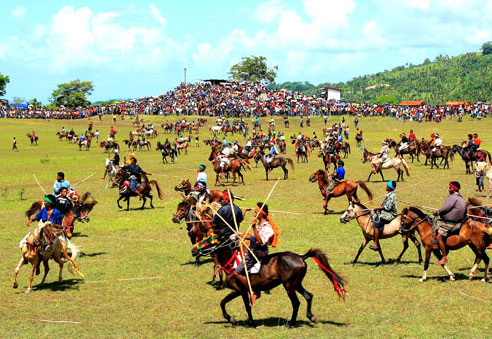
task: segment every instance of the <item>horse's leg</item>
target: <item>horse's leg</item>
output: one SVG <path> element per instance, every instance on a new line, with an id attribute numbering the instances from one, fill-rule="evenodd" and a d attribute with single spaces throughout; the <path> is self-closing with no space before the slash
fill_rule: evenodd
<path id="1" fill-rule="evenodd" d="M 402 257 L 406 250 L 407 250 L 408 246 L 408 235 L 403 235 L 402 238 L 403 243 L 403 247 L 402 251 L 399 256 L 398 256 L 396 260 L 395 265 L 397 265 L 399 264 Z"/>
<path id="2" fill-rule="evenodd" d="M 385 181 L 382 169 L 379 169 L 379 172 L 381 176 L 383 183 Z"/>
<path id="3" fill-rule="evenodd" d="M 62 283 L 63 281 L 62 273 L 63 273 L 64 262 L 61 257 L 61 253 L 55 253 L 54 257 L 53 255 L 54 260 L 59 264 L 60 271 L 59 269 L 59 282 Z"/>
<path id="4" fill-rule="evenodd" d="M 130 196 L 129 195 L 126 199 L 127 203 L 127 211 L 129 211 Z"/>
<path id="5" fill-rule="evenodd" d="M 421 283 L 426 281 L 427 279 L 427 272 L 429 265 L 430 261 L 431 251 L 432 251 L 430 246 L 426 246 L 425 249 L 425 254 L 424 269 L 422 277 L 419 280 Z"/>
<path id="6" fill-rule="evenodd" d="M 290 321 L 285 324 L 287 325 L 285 325 L 287 328 L 295 326 L 298 312 L 300 304 L 300 302 L 296 294 L 296 293 L 295 289 L 291 287 L 285 286 L 287 293 L 292 305 L 293 309 L 292 315 Z"/>
<path id="7" fill-rule="evenodd" d="M 409 233 L 409 237 L 414 243 L 417 249 L 419 258 L 419 264 L 423 263 L 422 262 L 421 244 L 420 243 L 416 237 L 414 233 Z"/>
<path id="8" fill-rule="evenodd" d="M 29 293 L 31 290 L 33 280 L 36 269 L 39 262 L 39 258 L 37 255 L 33 257 L 32 264 L 31 272 L 29 276 L 29 279 L 28 288 L 26 292 L 27 293 Z"/>
<path id="9" fill-rule="evenodd" d="M 44 284 L 46 278 L 50 269 L 49 267 L 49 263 L 48 260 L 44 260 L 43 262 L 44 268 L 44 275 L 40 284 L 40 285 Z"/>
<path id="10" fill-rule="evenodd" d="M 484 282 L 488 282 L 489 280 L 489 258 L 486 253 L 484 248 L 482 255 L 483 260 L 485 265 L 484 276 L 481 281 Z"/>
<path id="11" fill-rule="evenodd" d="M 362 252 L 366 246 L 368 242 L 368 239 L 366 238 L 365 237 L 355 257 L 352 262 L 352 266 L 354 266 L 358 260 L 359 257 Z"/>
<path id="12" fill-rule="evenodd" d="M 447 266 L 448 265 L 444 264 L 440 266 L 444 267 L 443 268 L 447 273 L 449 275 L 450 281 L 455 281 L 455 276 L 452 272 Z M 438 260 L 440 261 L 442 257 L 440 250 L 433 250 L 434 253 Z"/>
<path id="13" fill-rule="evenodd" d="M 369 182 L 371 177 L 373 173 L 373 171 L 371 170 L 367 180 Z"/>
<path id="14" fill-rule="evenodd" d="M 220 305 L 222 312 L 223 316 L 229 323 L 234 324 L 236 323 L 236 320 L 227 313 L 226 308 L 226 304 L 236 298 L 240 295 L 240 292 L 236 290 L 232 290 L 220 303 Z"/>
<path id="15" fill-rule="evenodd" d="M 268 182 L 268 168 L 265 167 L 266 179 Z"/>
<path id="16" fill-rule="evenodd" d="M 149 193 L 148 197 L 150 198 L 150 205 L 152 209 L 154 209 L 153 202 L 153 196 Z"/>
<path id="17" fill-rule="evenodd" d="M 381 260 L 381 264 L 385 264 L 386 263 L 385 259 L 383 255 L 382 249 L 380 244 L 379 243 L 378 252 L 380 254 Z"/>
<path id="18" fill-rule="evenodd" d="M 311 307 L 312 309 L 313 294 L 309 292 L 303 287 L 301 281 L 296 287 L 297 292 L 299 292 L 305 299 L 307 303 L 307 311 L 306 315 L 308 319 L 314 323 L 318 322 L 317 321 L 316 317 L 312 314 Z"/>
<path id="19" fill-rule="evenodd" d="M 249 295 L 247 292 L 243 292 L 241 295 L 248 315 L 248 326 L 252 327 L 256 327 L 255 326 L 251 310 L 250 300 Z"/>
<path id="20" fill-rule="evenodd" d="M 25 257 L 21 257 L 21 259 L 19 263 L 14 271 L 14 275 L 13 288 L 17 288 L 18 287 L 17 278 L 19 272 L 21 267 L 26 263 L 27 263 L 24 258 Z"/>
<path id="21" fill-rule="evenodd" d="M 285 166 L 285 164 L 282 168 L 284 172 L 284 180 L 287 180 L 288 178 L 288 170 Z"/>

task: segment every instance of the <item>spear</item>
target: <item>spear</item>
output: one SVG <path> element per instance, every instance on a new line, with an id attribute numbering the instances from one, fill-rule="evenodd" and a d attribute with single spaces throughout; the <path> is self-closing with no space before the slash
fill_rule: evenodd
<path id="1" fill-rule="evenodd" d="M 90 178 L 96 174 L 96 172 L 95 172 L 89 176 L 81 181 L 80 181 L 71 187 L 74 188 L 80 184 L 86 181 Z"/>
<path id="2" fill-rule="evenodd" d="M 36 176 L 36 175 L 33 174 L 33 176 L 38 185 L 44 194 L 45 196 L 46 194 L 46 193 L 44 189 L 39 182 Z"/>

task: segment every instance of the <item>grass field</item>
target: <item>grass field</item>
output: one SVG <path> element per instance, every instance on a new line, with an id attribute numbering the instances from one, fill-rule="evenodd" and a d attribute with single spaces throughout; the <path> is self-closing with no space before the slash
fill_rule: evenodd
<path id="1" fill-rule="evenodd" d="M 154 173 L 165 194 L 164 200 L 154 200 L 155 209 L 121 211 L 116 207 L 117 189 L 104 189 L 103 173 L 105 155 L 99 147 L 80 152 L 76 146 L 57 140 L 55 134 L 63 125 L 68 131 L 72 126 L 78 134 L 87 127 L 87 121 L 0 120 L 0 136 L 2 172 L 0 179 L 0 214 L 2 222 L 0 244 L 0 337 L 74 337 L 300 337 L 489 337 L 491 332 L 492 304 L 492 284 L 466 278 L 475 257 L 468 247 L 450 254 L 449 268 L 457 275 L 457 282 L 449 282 L 444 271 L 432 257 L 428 283 L 418 283 L 424 266 L 417 264 L 417 252 L 412 244 L 403 259 L 404 264 L 379 266 L 379 254 L 366 249 L 355 267 L 349 266 L 363 238 L 356 221 L 343 225 L 338 221 L 339 215 L 322 216 L 322 200 L 317 185 L 307 182 L 311 173 L 322 167 L 322 160 L 312 155 L 309 164 L 295 164 L 295 170 L 286 181 L 281 180 L 269 202 L 270 209 L 298 212 L 302 215 L 272 213 L 281 231 L 280 246 L 274 250 L 304 253 L 310 248 L 320 248 L 327 253 L 333 266 L 349 281 L 347 302 L 339 301 L 330 283 L 309 258 L 304 287 L 314 294 L 313 312 L 321 322 L 310 324 L 305 316 L 306 304 L 301 297 L 299 327 L 287 331 L 283 326 L 291 313 L 291 304 L 282 287 L 272 290 L 271 295 L 263 295 L 253 308 L 254 317 L 260 327 L 256 329 L 243 328 L 247 317 L 240 297 L 230 303 L 228 310 L 240 323 L 236 328 L 224 322 L 218 303 L 229 291 L 215 291 L 208 283 L 213 268 L 209 262 L 195 269 L 190 253 L 191 246 L 185 230 L 170 221 L 181 195 L 172 189 L 179 179 L 194 179 L 194 171 L 200 163 L 208 164 L 209 149 L 202 144 L 179 158 L 177 164 L 163 165 L 158 151 L 139 152 L 137 156 L 142 169 Z M 74 242 L 84 254 L 78 261 L 86 280 L 71 276 L 65 269 L 64 284 L 57 283 L 58 265 L 50 261 L 51 271 L 44 286 L 38 286 L 40 276 L 35 277 L 33 293 L 26 294 L 29 267 L 25 266 L 19 275 L 19 290 L 12 289 L 13 271 L 20 257 L 19 242 L 28 231 L 24 212 L 35 199 L 41 199 L 42 193 L 33 178 L 34 173 L 46 190 L 50 192 L 57 171 L 64 171 L 68 180 L 74 183 L 97 171 L 95 176 L 78 187 L 80 192 L 90 191 L 99 202 L 92 213 L 90 224 L 76 224 Z M 468 133 L 478 132 L 486 149 L 492 150 L 491 121 L 477 121 L 430 123 L 400 122 L 387 118 L 362 118 L 360 124 L 365 139 L 364 146 L 377 151 L 384 137 L 396 138 L 413 127 L 419 139 L 437 131 L 448 146 L 464 140 Z M 464 197 L 476 196 L 474 177 L 466 174 L 462 160 L 456 157 L 449 170 L 434 170 L 417 163 L 411 165 L 411 177 L 398 185 L 399 189 L 433 178 L 425 183 L 398 193 L 400 199 L 420 205 L 440 207 L 447 194 L 447 183 L 450 179 L 461 181 Z M 233 192 L 248 199 L 237 204 L 241 207 L 252 206 L 266 197 L 274 183 L 264 181 L 264 168 L 255 168 L 245 174 L 246 185 L 231 188 Z M 366 180 L 370 165 L 361 163 L 361 151 L 355 146 L 353 125 L 350 117 L 352 155 L 346 160 L 347 178 Z M 386 259 L 395 259 L 402 248 L 401 238 L 396 237 L 381 242 Z M 321 136 L 322 118 L 312 118 L 312 127 L 303 129 L 303 133 L 311 135 L 314 130 Z M 115 124 L 120 142 L 131 128 L 129 120 Z M 107 116 L 103 122 L 94 119 L 94 127 L 105 136 L 111 125 Z M 348 206 L 345 197 L 330 201 L 330 207 L 339 213 Z M 31 147 L 25 134 L 34 128 L 39 138 L 39 146 Z M 376 197 L 384 195 L 384 183 L 372 182 L 368 184 Z M 299 133 L 298 120 L 292 118 L 288 136 Z M 17 135 L 20 152 L 11 152 L 11 140 Z M 79 323 L 48 323 L 41 320 L 67 320 Z M 278 178 L 283 173 L 279 169 L 272 171 L 271 178 Z M 396 172 L 385 172 L 386 179 L 396 179 Z M 288 155 L 294 159 L 293 146 L 288 144 Z M 160 117 L 151 117 L 158 126 L 164 119 Z M 132 199 L 131 208 L 139 207 L 138 199 Z M 201 131 L 201 139 L 209 136 L 208 129 Z M 211 170 L 207 170 L 210 184 L 214 182 Z M 360 189 L 361 201 L 367 200 Z M 369 205 L 376 207 L 381 198 Z M 341 119 L 330 117 L 330 123 Z M 161 133 L 158 139 L 162 142 L 165 136 Z M 483 275 L 483 264 L 478 272 Z"/>

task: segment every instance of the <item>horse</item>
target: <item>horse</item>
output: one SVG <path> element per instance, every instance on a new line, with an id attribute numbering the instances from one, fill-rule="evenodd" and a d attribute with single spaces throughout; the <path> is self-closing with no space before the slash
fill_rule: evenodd
<path id="1" fill-rule="evenodd" d="M 466 174 L 471 174 L 471 168 L 473 165 L 473 161 L 477 162 L 475 161 L 479 158 L 477 154 L 479 151 L 484 154 L 485 157 L 488 158 L 488 162 L 490 163 L 492 162 L 491 158 L 491 154 L 487 151 L 482 149 L 476 150 L 472 150 L 467 147 L 461 146 L 455 144 L 455 145 L 452 146 L 451 151 L 451 156 L 452 156 L 456 153 L 458 153 L 461 157 L 465 163 L 466 170 Z M 466 144 L 466 142 L 463 143 Z"/>
<path id="2" fill-rule="evenodd" d="M 106 153 L 111 150 L 118 149 L 120 149 L 119 144 L 113 141 L 109 141 L 103 140 L 105 141 L 100 142 L 100 147 L 105 149 L 105 153 Z"/>
<path id="3" fill-rule="evenodd" d="M 129 211 L 129 205 L 131 196 L 137 196 L 137 194 L 132 191 L 128 184 L 125 184 L 129 178 L 129 174 L 122 168 L 120 168 L 117 173 L 115 182 L 117 183 L 120 188 L 119 195 L 117 202 L 118 207 L 121 208 L 120 202 L 123 198 L 127 203 L 127 211 Z M 154 185 L 158 193 L 158 197 L 162 200 L 162 196 L 163 194 L 157 181 L 155 180 L 151 180 L 149 181 L 147 175 L 142 175 L 143 181 L 138 188 L 137 188 L 142 195 L 143 203 L 140 209 L 144 209 L 148 197 L 150 200 L 150 205 L 152 209 L 154 209 L 153 202 L 153 197 L 151 194 L 151 185 Z"/>
<path id="4" fill-rule="evenodd" d="M 209 230 L 204 222 L 200 220 L 202 216 L 197 214 L 196 207 L 196 198 L 188 196 L 178 204 L 176 212 L 172 218 L 173 223 L 181 223 L 183 219 L 185 222 L 188 235 L 192 244 L 193 245 L 209 234 Z M 222 270 L 220 270 L 220 266 L 217 260 L 217 256 L 214 254 L 210 254 L 214 262 L 214 273 L 211 281 L 212 285 L 216 285 L 216 275 L 219 274 L 219 283 L 216 289 L 223 289 L 224 287 Z M 200 267 L 200 255 L 195 256 L 195 267 Z M 212 215 L 209 210 L 208 214 L 203 215 L 203 219 L 208 220 L 212 220 Z"/>
<path id="5" fill-rule="evenodd" d="M 474 264 L 469 274 L 469 279 L 473 278 L 482 259 L 485 264 L 485 272 L 482 281 L 486 283 L 489 279 L 489 258 L 486 253 L 486 248 L 490 245 L 492 237 L 492 228 L 486 224 L 481 222 L 470 220 L 472 221 L 466 221 L 456 230 L 453 229 L 447 238 L 445 238 L 445 244 L 448 251 L 457 250 L 467 245 L 471 248 L 475 255 L 475 259 Z M 409 207 L 402 210 L 401 227 L 406 233 L 415 230 L 419 233 L 420 237 L 426 251 L 425 256 L 424 271 L 422 276 L 418 282 L 424 282 L 428 279 L 427 274 L 431 253 L 433 253 L 440 261 L 442 257 L 438 244 L 435 240 L 437 230 L 435 230 L 429 216 L 416 207 Z M 455 276 L 445 264 L 441 265 L 446 271 L 451 281 L 455 281 Z"/>
<path id="6" fill-rule="evenodd" d="M 105 164 L 105 169 L 108 176 L 108 181 L 105 187 L 106 189 L 111 182 L 111 187 L 116 187 L 115 180 L 117 172 L 117 170 L 113 163 L 111 159 L 107 158 L 106 157 Z"/>
<path id="7" fill-rule="evenodd" d="M 217 134 L 217 135 L 221 134 L 222 128 L 221 126 L 212 126 L 209 128 L 211 133 L 213 134 Z"/>
<path id="8" fill-rule="evenodd" d="M 86 151 L 89 151 L 91 144 L 91 138 L 89 137 L 82 141 L 79 140 L 77 143 L 78 147 L 79 147 L 79 151 L 82 151 L 82 147 L 84 146 Z"/>
<path id="9" fill-rule="evenodd" d="M 310 183 L 318 182 L 320 191 L 324 199 L 323 207 L 324 209 L 324 215 L 328 214 L 329 211 L 327 206 L 329 201 L 333 197 L 339 197 L 345 195 L 350 203 L 354 198 L 356 202 L 360 203 L 360 201 L 357 195 L 357 189 L 359 185 L 366 193 L 369 199 L 373 199 L 372 192 L 368 188 L 364 182 L 360 180 L 356 181 L 352 180 L 347 180 L 343 181 L 336 186 L 331 194 L 327 192 L 327 189 L 329 181 L 331 174 L 328 174 L 325 170 L 319 169 L 310 176 L 309 181 Z"/>
<path id="10" fill-rule="evenodd" d="M 44 284 L 46 278 L 49 271 L 49 259 L 52 258 L 58 263 L 60 268 L 59 273 L 59 283 L 63 282 L 62 274 L 63 270 L 64 262 L 61 257 L 62 251 L 64 254 L 66 259 L 68 259 L 71 265 L 75 265 L 75 261 L 78 257 L 80 252 L 74 244 L 68 239 L 62 236 L 62 232 L 60 227 L 56 227 L 53 223 L 47 222 L 40 232 L 41 239 L 48 236 L 48 232 L 56 236 L 49 251 L 45 251 L 41 250 L 41 246 L 36 245 L 34 237 L 32 233 L 27 237 L 26 242 L 21 245 L 22 256 L 14 272 L 13 287 L 14 289 L 18 287 L 17 276 L 22 266 L 28 263 L 32 264 L 31 272 L 29 276 L 29 283 L 26 292 L 27 293 L 31 292 L 34 274 L 38 275 L 40 273 L 39 266 L 41 262 L 43 262 L 44 268 L 44 275 L 40 284 L 40 285 Z M 68 257 L 66 249 L 67 247 L 71 252 L 71 256 Z M 69 270 L 73 273 L 71 268 L 69 265 Z"/>
<path id="11" fill-rule="evenodd" d="M 329 170 L 331 164 L 333 163 L 333 164 L 336 170 L 338 160 L 340 160 L 340 157 L 338 153 L 329 154 L 329 153 L 324 150 L 320 150 L 318 154 L 318 157 L 321 157 L 323 161 L 325 170 Z"/>
<path id="12" fill-rule="evenodd" d="M 362 204 L 357 202 L 349 202 L 349 205 L 347 209 L 340 218 L 340 222 L 344 224 L 351 220 L 356 219 L 363 233 L 364 239 L 355 257 L 352 262 L 353 267 L 357 262 L 359 257 L 366 246 L 371 240 L 374 240 L 374 233 L 373 222 L 371 216 L 371 211 Z M 410 238 L 414 243 L 417 249 L 419 258 L 419 264 L 423 263 L 422 262 L 421 245 L 415 236 L 414 232 L 406 232 L 408 233 L 402 234 L 403 248 L 395 263 L 399 264 L 402 257 L 408 247 L 408 238 Z M 401 216 L 396 217 L 398 218 L 393 219 L 390 223 L 385 225 L 383 232 L 380 232 L 380 239 L 384 239 L 393 237 L 399 234 Z M 380 245 L 378 251 L 381 258 L 381 264 L 385 264 L 386 262 Z"/>
<path id="13" fill-rule="evenodd" d="M 131 140 L 126 139 L 122 141 L 125 143 L 124 144 L 128 146 L 128 151 L 130 151 L 133 146 L 133 151 L 136 151 L 137 145 L 137 141 L 133 140 Z"/>
<path id="14" fill-rule="evenodd" d="M 185 196 L 189 195 L 190 192 L 191 194 L 192 188 L 191 182 L 187 179 L 183 180 L 176 185 L 174 189 L 175 189 L 175 191 L 183 192 Z M 212 202 L 220 203 L 223 198 L 223 191 L 219 190 L 208 190 L 208 192 L 212 198 Z"/>
<path id="15" fill-rule="evenodd" d="M 176 149 L 179 154 L 181 154 L 181 150 L 185 149 L 185 154 L 187 154 L 188 150 L 190 147 L 189 143 L 188 142 L 184 142 L 180 144 L 179 143 L 176 145 Z"/>
<path id="16" fill-rule="evenodd" d="M 309 149 L 304 143 L 298 142 L 297 143 L 297 139 L 293 139 L 291 144 L 295 144 L 295 150 L 297 158 L 297 163 L 299 163 L 300 158 L 302 162 L 308 162 L 308 155 Z"/>
<path id="17" fill-rule="evenodd" d="M 384 176 L 382 170 L 393 168 L 398 174 L 397 181 L 400 181 L 400 177 L 404 182 L 404 171 L 399 166 L 403 166 L 404 169 L 407 176 L 410 176 L 409 169 L 406 160 L 402 158 L 388 158 L 388 160 L 381 164 L 377 172 L 381 175 L 382 181 L 385 181 Z M 379 159 L 376 154 L 370 152 L 363 145 L 361 147 L 363 154 L 362 163 L 370 161 L 373 163 Z M 369 182 L 372 175 L 376 173 L 372 169 L 367 180 Z"/>
<path id="18" fill-rule="evenodd" d="M 37 146 L 38 142 L 38 136 L 34 135 L 29 134 L 31 133 L 26 133 L 26 135 L 30 140 L 31 147 L 32 146 Z"/>
<path id="19" fill-rule="evenodd" d="M 294 165 L 292 159 L 284 157 L 275 157 L 272 161 L 262 150 L 256 154 L 255 161 L 257 159 L 261 160 L 263 165 L 265 169 L 266 179 L 268 182 L 268 175 L 274 168 L 281 167 L 284 173 L 284 180 L 288 180 L 288 174 L 289 172 L 287 168 L 287 164 L 290 166 L 292 171 L 294 171 Z"/>
<path id="20" fill-rule="evenodd" d="M 306 259 L 313 258 L 325 275 L 332 283 L 340 298 L 344 300 L 346 291 L 344 287 L 347 282 L 340 274 L 333 270 L 325 253 L 318 249 L 311 249 L 303 255 L 291 252 L 282 252 L 271 254 L 261 260 L 261 266 L 258 274 L 250 274 L 251 289 L 255 292 L 270 290 L 282 284 L 291 302 L 293 310 L 290 321 L 286 322 L 286 327 L 295 326 L 300 303 L 296 293 L 300 293 L 307 301 L 307 318 L 314 323 L 318 321 L 311 311 L 313 295 L 304 288 L 302 283 L 307 271 Z M 215 253 L 221 267 L 226 273 L 227 286 L 232 290 L 220 303 L 223 316 L 230 324 L 236 324 L 235 319 L 226 312 L 226 304 L 241 295 L 248 315 L 248 326 L 255 327 L 248 296 L 248 286 L 243 285 L 233 272 L 232 264 L 238 253 L 238 243 L 229 238 L 214 244 L 209 240 L 199 248 L 192 248 L 192 255 L 197 256 L 204 252 Z"/>
<path id="21" fill-rule="evenodd" d="M 69 135 L 65 132 L 63 132 L 57 131 L 56 135 L 59 137 L 59 141 L 61 141 L 64 139 L 62 138 L 66 138 L 68 139 L 67 135 Z"/>
<path id="22" fill-rule="evenodd" d="M 358 134 L 357 133 L 355 137 L 356 143 L 356 145 L 360 147 L 363 140 L 362 133 Z"/>
<path id="23" fill-rule="evenodd" d="M 409 142 L 407 147 L 401 150 L 400 151 L 401 143 L 396 143 L 396 141 L 392 140 L 389 143 L 389 147 L 394 149 L 397 155 L 401 156 L 403 159 L 403 155 L 407 154 L 411 156 L 412 163 L 414 162 L 414 158 L 416 158 L 418 162 L 420 162 L 419 155 L 421 151 L 420 147 L 420 143 L 415 139 L 411 139 L 413 140 Z"/>
<path id="24" fill-rule="evenodd" d="M 344 155 L 343 156 L 344 159 L 348 157 L 351 152 L 350 145 L 348 142 L 343 142 L 339 141 L 335 143 L 335 150 L 339 153 L 343 151 Z"/>
<path id="25" fill-rule="evenodd" d="M 450 146 L 441 146 L 433 152 L 432 150 L 434 146 L 430 146 L 430 143 L 425 141 L 421 143 L 421 151 L 426 157 L 426 161 L 425 166 L 429 158 L 431 161 L 431 170 L 435 165 L 438 169 L 439 167 L 436 160 L 438 158 L 442 158 L 440 164 L 444 162 L 443 169 L 449 169 L 449 159 L 453 160 L 454 155 Z"/>

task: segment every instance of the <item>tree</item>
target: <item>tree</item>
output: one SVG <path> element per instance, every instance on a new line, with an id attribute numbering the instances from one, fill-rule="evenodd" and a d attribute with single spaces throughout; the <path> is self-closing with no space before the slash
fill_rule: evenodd
<path id="1" fill-rule="evenodd" d="M 9 82 L 9 77 L 5 75 L 5 76 L 0 73 L 0 96 L 4 96 L 6 93 L 6 89 L 5 91 L 6 86 Z"/>
<path id="2" fill-rule="evenodd" d="M 267 59 L 262 56 L 253 56 L 249 57 L 243 57 L 241 62 L 232 66 L 229 72 L 232 79 L 240 81 L 251 82 L 262 82 L 273 83 L 277 74 L 278 66 L 275 66 L 271 69 L 268 68 L 267 63 Z"/>
<path id="3" fill-rule="evenodd" d="M 382 105 L 386 103 L 388 103 L 391 105 L 397 105 L 399 102 L 395 96 L 393 95 L 384 95 L 376 98 L 372 103 L 374 104 L 378 104 Z"/>
<path id="4" fill-rule="evenodd" d="M 87 99 L 87 95 L 91 94 L 93 90 L 93 85 L 91 81 L 82 82 L 78 79 L 68 83 L 58 84 L 58 88 L 54 90 L 50 99 L 52 103 L 58 106 L 63 106 L 68 108 L 72 108 L 80 106 L 86 106 L 91 104 Z"/>
<path id="5" fill-rule="evenodd" d="M 21 97 L 17 97 L 15 96 L 13 97 L 12 98 L 12 104 L 19 105 L 24 104 L 26 103 L 26 99 Z"/>
<path id="6" fill-rule="evenodd" d="M 492 41 L 487 41 L 489 42 L 486 42 L 482 45 L 481 50 L 483 55 L 488 55 L 492 54 Z"/>
<path id="7" fill-rule="evenodd" d="M 42 103 L 35 98 L 34 98 L 30 100 L 29 103 L 33 108 L 40 108 L 42 107 Z"/>

